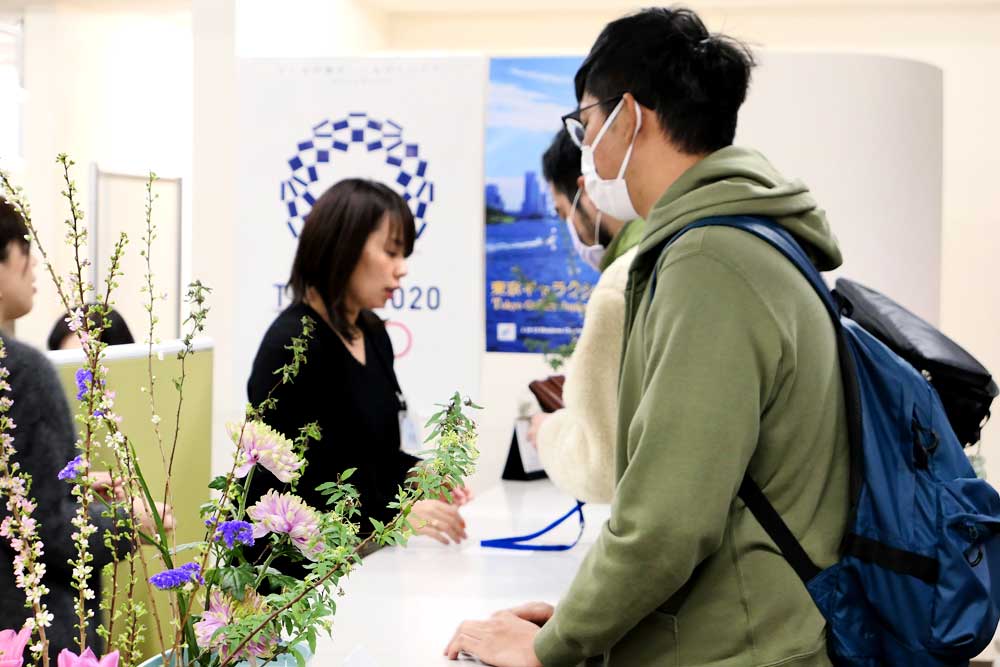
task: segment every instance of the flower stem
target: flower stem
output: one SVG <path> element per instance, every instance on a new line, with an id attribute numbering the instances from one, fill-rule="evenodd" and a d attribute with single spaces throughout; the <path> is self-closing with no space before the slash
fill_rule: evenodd
<path id="1" fill-rule="evenodd" d="M 263 581 L 266 575 L 268 569 L 277 556 L 277 549 L 272 549 L 262 566 L 259 574 L 253 586 L 253 590 L 257 590 L 260 585 Z"/>
<path id="2" fill-rule="evenodd" d="M 243 490 L 238 511 L 235 520 L 242 521 L 245 515 L 246 501 L 251 488 L 251 484 L 254 474 L 256 466 L 250 468 L 243 486 Z"/>

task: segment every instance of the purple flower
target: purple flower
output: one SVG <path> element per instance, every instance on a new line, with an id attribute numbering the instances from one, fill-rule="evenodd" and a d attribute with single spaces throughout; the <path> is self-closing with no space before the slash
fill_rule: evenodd
<path id="1" fill-rule="evenodd" d="M 78 401 L 82 401 L 93 386 L 93 374 L 91 370 L 85 368 L 81 368 L 76 371 L 75 376 L 78 392 L 76 397 Z M 105 413 L 101 410 L 94 410 L 94 417 L 102 417 Z M 100 384 L 104 386 L 103 379 Z"/>
<path id="2" fill-rule="evenodd" d="M 76 397 L 78 401 L 83 400 L 93 382 L 93 375 L 91 370 L 85 368 L 81 368 L 76 371 L 75 378 L 78 392 Z"/>
<path id="3" fill-rule="evenodd" d="M 218 541 L 221 537 L 229 549 L 232 549 L 237 543 L 252 547 L 254 544 L 253 529 L 250 523 L 243 521 L 225 521 L 218 525 L 215 533 L 214 540 Z M 210 521 L 205 522 L 210 525 Z"/>
<path id="4" fill-rule="evenodd" d="M 150 583 L 161 590 L 166 590 L 179 588 L 190 582 L 197 582 L 201 584 L 205 583 L 200 570 L 200 566 L 196 563 L 188 563 L 177 568 L 163 571 L 149 578 Z"/>
<path id="5" fill-rule="evenodd" d="M 59 472 L 57 476 L 59 480 L 66 481 L 71 481 L 76 479 L 86 471 L 87 465 L 84 461 L 82 455 L 79 455 L 67 463 L 65 467 Z"/>

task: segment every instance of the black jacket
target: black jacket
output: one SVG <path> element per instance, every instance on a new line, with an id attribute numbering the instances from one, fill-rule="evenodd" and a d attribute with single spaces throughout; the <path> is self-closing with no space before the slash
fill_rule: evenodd
<path id="1" fill-rule="evenodd" d="M 258 350 L 248 384 L 248 397 L 252 405 L 259 406 L 281 379 L 274 372 L 293 358 L 288 348 L 293 337 L 302 336 L 302 316 L 310 316 L 315 322 L 314 333 L 298 375 L 292 383 L 278 386 L 273 394 L 278 406 L 263 417 L 266 423 L 293 440 L 304 425 L 316 420 L 321 428 L 321 440 L 310 444 L 306 454 L 307 468 L 298 483 L 297 494 L 312 507 L 325 511 L 324 499 L 314 488 L 333 479 L 347 468 L 358 468 L 350 480 L 360 493 L 362 517 L 359 521 L 363 534 L 371 531 L 370 516 L 384 522 L 396 515 L 385 506 L 394 500 L 409 471 L 419 459 L 400 451 L 398 384 L 394 375 L 391 343 L 382 321 L 371 311 L 363 311 L 358 323 L 365 335 L 366 364 L 361 366 L 332 329 L 306 304 L 295 304 L 281 313 L 267 331 Z M 258 467 L 252 481 L 252 491 L 247 506 L 270 488 L 281 490 L 287 488 L 268 472 Z"/>
<path id="2" fill-rule="evenodd" d="M 4 337 L 7 357 L 0 361 L 9 371 L 10 392 L 2 392 L 14 401 L 9 413 L 16 426 L 12 433 L 14 437 L 15 459 L 32 479 L 30 494 L 38 503 L 33 515 L 38 521 L 47 572 L 43 582 L 51 590 L 44 601 L 55 619 L 46 632 L 50 645 L 50 657 L 53 665 L 60 650 L 67 647 L 78 653 L 73 605 L 78 592 L 72 588 L 72 568 L 68 561 L 76 559 L 76 549 L 70 534 L 76 531 L 71 522 L 77 510 L 77 503 L 71 492 L 71 483 L 56 478 L 62 468 L 78 454 L 74 422 L 63 389 L 53 366 L 41 352 L 12 338 Z M 8 541 L 0 537 L 0 629 L 20 629 L 33 612 L 24 605 L 24 595 L 15 585 L 12 560 L 14 553 Z M 111 519 L 102 516 L 103 504 L 97 500 L 90 508 L 90 521 L 98 529 L 90 539 L 93 572 L 91 585 L 96 597 L 88 605 L 96 612 L 88 630 L 88 645 L 101 655 L 103 643 L 96 633 L 97 605 L 101 595 L 100 574 L 103 566 L 112 560 L 112 554 L 103 543 L 105 531 L 113 528 Z M 7 514 L 5 496 L 0 503 L 0 518 Z"/>

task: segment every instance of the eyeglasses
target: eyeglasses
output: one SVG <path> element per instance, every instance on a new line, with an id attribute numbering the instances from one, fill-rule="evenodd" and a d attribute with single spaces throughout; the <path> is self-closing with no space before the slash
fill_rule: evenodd
<path id="1" fill-rule="evenodd" d="M 580 117 L 582 112 L 596 106 L 614 102 L 616 103 L 623 97 L 624 93 L 622 93 L 577 109 L 561 117 L 562 122 L 570 137 L 576 146 L 582 148 L 585 133 L 585 129 Z"/>

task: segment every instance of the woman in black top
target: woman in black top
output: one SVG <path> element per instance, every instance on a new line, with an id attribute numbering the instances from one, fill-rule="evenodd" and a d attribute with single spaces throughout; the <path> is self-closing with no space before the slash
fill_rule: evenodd
<path id="1" fill-rule="evenodd" d="M 399 412 L 402 406 L 389 337 L 381 320 L 370 309 L 383 307 L 406 273 L 406 259 L 412 251 L 415 235 L 412 213 L 403 199 L 382 183 L 351 178 L 333 185 L 317 200 L 303 225 L 289 282 L 294 301 L 270 326 L 259 347 L 248 384 L 250 404 L 259 405 L 276 386 L 276 371 L 291 360 L 290 339 L 302 335 L 302 316 L 310 317 L 316 325 L 298 374 L 292 383 L 280 385 L 273 394 L 278 406 L 264 415 L 264 422 L 293 440 L 305 424 L 318 421 L 322 439 L 310 443 L 305 456 L 307 464 L 296 491 L 312 508 L 325 509 L 325 500 L 315 489 L 350 467 L 357 469 L 350 481 L 360 493 L 363 532 L 371 531 L 370 517 L 386 523 L 396 513 L 385 506 L 394 500 L 410 469 L 420 461 L 400 450 Z M 416 531 L 446 543 L 465 539 L 464 523 L 455 506 L 435 499 L 416 502 L 410 520 Z M 268 470 L 258 468 L 252 481 L 252 498 L 283 486 Z"/>

